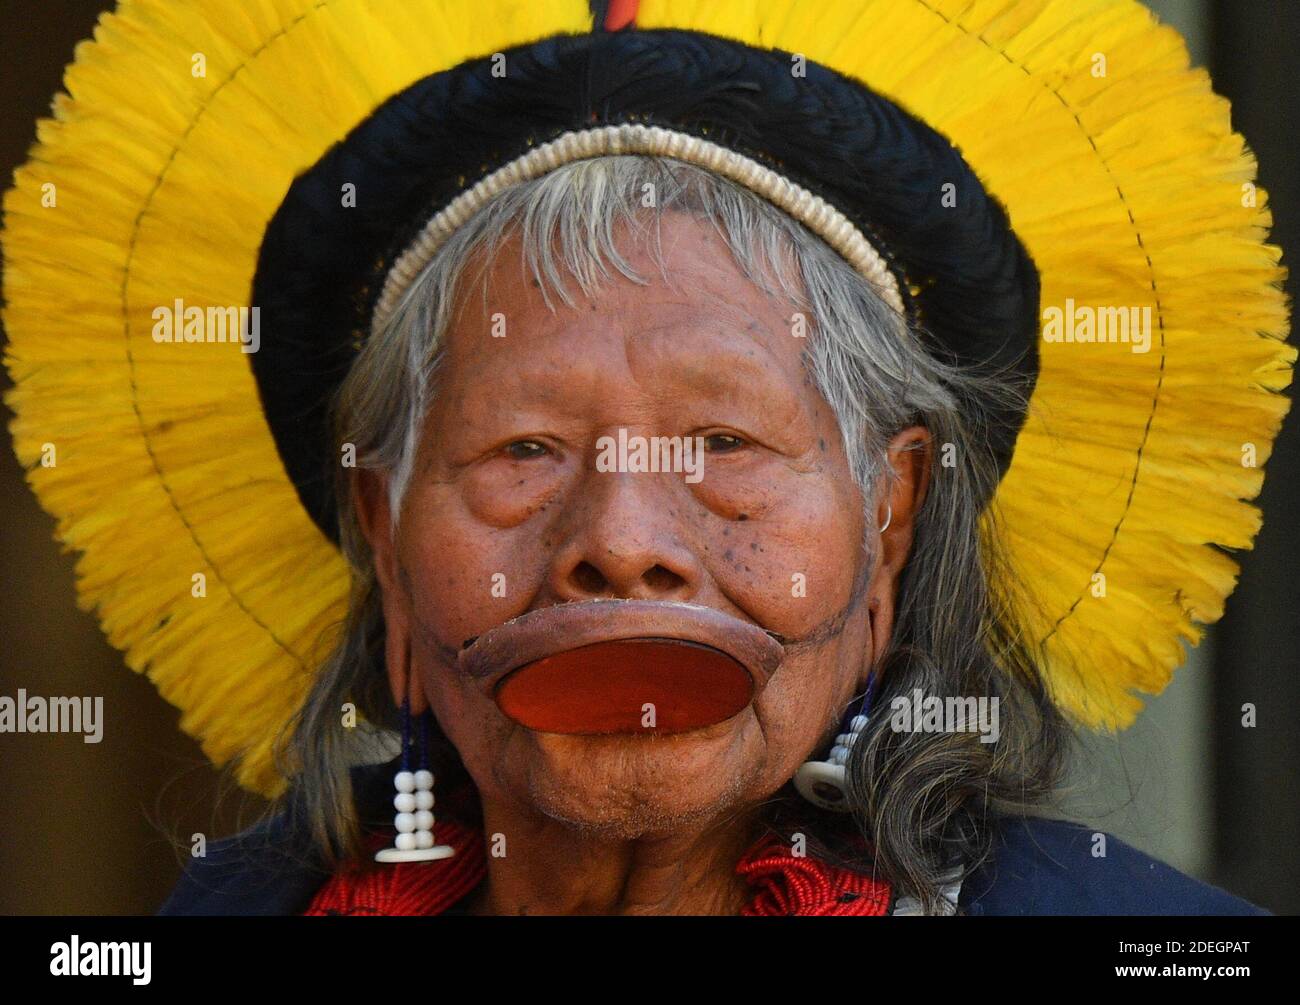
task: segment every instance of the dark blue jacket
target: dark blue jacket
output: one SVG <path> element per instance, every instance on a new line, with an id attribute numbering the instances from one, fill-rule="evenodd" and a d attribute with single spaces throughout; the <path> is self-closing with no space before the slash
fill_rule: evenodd
<path id="1" fill-rule="evenodd" d="M 1247 902 L 1194 879 L 1108 835 L 1105 857 L 1093 857 L 1093 829 L 1069 822 L 1036 818 L 1004 817 L 1000 822 L 991 859 L 964 881 L 958 903 L 963 914 L 976 915 L 1255 915 L 1268 913 Z M 329 875 L 298 854 L 285 850 L 295 845 L 284 817 L 275 817 L 237 836 L 212 844 L 204 858 L 194 858 L 160 913 L 166 915 L 301 915 Z M 378 765 L 354 772 L 358 806 L 370 817 L 382 816 L 382 807 L 390 803 L 391 765 Z"/>

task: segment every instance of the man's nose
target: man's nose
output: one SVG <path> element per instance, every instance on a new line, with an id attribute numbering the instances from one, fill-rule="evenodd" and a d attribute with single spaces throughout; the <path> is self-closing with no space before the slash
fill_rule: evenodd
<path id="1" fill-rule="evenodd" d="M 550 587 L 562 602 L 603 597 L 688 601 L 699 593 L 703 567 L 679 534 L 678 515 L 689 501 L 673 498 L 668 481 L 674 476 L 656 473 L 591 472 L 570 514 L 569 533 L 551 560 Z"/>

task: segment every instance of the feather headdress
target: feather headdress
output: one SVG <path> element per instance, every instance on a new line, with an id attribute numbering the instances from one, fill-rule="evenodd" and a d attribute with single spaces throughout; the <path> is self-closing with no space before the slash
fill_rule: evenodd
<path id="1" fill-rule="evenodd" d="M 283 786 L 270 759 L 273 740 L 302 700 L 346 604 L 348 571 L 336 548 L 322 456 L 321 410 L 382 294 L 382 277 L 432 213 L 535 145 L 593 122 L 661 124 L 778 172 L 852 221 L 871 240 L 910 313 L 958 360 L 1014 368 L 1035 388 L 1027 415 L 1008 414 L 995 443 L 1007 468 L 995 501 L 1038 607 L 1021 612 L 1022 629 L 1046 645 L 1048 681 L 1059 704 L 1088 726 L 1121 727 L 1168 681 L 1186 640 L 1220 616 L 1237 571 L 1225 549 L 1248 548 L 1260 522 L 1253 499 L 1287 402 L 1292 362 L 1278 249 L 1266 243 L 1270 216 L 1251 155 L 1177 35 L 1132 0 L 646 0 L 598 5 L 603 26 L 626 30 L 595 39 L 586 0 L 246 0 L 124 0 L 81 48 L 32 153 L 5 198 L 5 317 L 16 450 L 63 541 L 80 552 L 79 593 L 133 669 L 147 673 L 215 763 L 236 760 L 241 783 L 268 794 Z M 153 339 L 156 307 L 180 301 L 198 309 L 259 304 L 267 308 L 264 351 Z M 1145 327 L 1146 347 L 1082 336 L 1098 311 L 1125 309 Z M 343 179 L 386 196 L 332 213 Z M 512 73 L 485 87 L 494 56 L 505 55 Z"/>

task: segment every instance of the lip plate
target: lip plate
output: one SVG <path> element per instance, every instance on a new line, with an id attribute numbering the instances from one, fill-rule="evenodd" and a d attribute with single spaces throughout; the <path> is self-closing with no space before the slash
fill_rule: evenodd
<path id="1" fill-rule="evenodd" d="M 761 692 L 785 655 L 782 645 L 762 628 L 710 607 L 663 601 L 602 599 L 562 604 L 531 611 L 495 627 L 474 639 L 457 655 L 459 669 L 491 691 L 503 713 L 533 730 L 574 734 L 681 732 L 717 723 L 738 714 Z M 655 706 L 654 728 L 648 731 L 641 721 L 646 704 Z"/>
<path id="2" fill-rule="evenodd" d="M 726 653 L 705 645 L 673 639 L 639 638 L 607 641 L 565 651 L 522 666 L 500 679 L 495 689 L 496 702 L 506 716 L 533 731 L 574 735 L 643 734 L 677 734 L 711 726 L 736 716 L 752 702 L 758 688 L 747 669 Z"/>

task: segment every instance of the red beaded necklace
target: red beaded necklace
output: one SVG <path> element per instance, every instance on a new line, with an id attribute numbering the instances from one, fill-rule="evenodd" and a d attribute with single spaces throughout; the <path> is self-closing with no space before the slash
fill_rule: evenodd
<path id="1" fill-rule="evenodd" d="M 487 875 L 483 839 L 477 831 L 445 818 L 438 820 L 439 840 L 456 848 L 454 857 L 423 863 L 401 863 L 380 868 L 338 871 L 317 893 L 304 915 L 428 916 L 444 913 L 466 897 Z M 889 912 L 891 891 L 887 881 L 793 854 L 788 844 L 770 836 L 754 845 L 736 865 L 736 872 L 749 882 L 754 896 L 741 913 L 745 916 L 882 916 Z M 376 848 L 384 846 L 385 836 L 377 833 L 372 839 Z"/>

